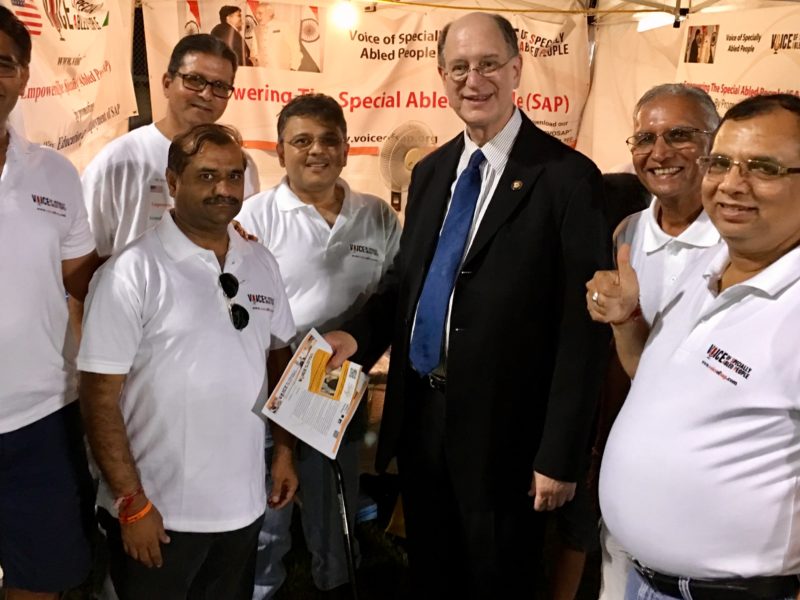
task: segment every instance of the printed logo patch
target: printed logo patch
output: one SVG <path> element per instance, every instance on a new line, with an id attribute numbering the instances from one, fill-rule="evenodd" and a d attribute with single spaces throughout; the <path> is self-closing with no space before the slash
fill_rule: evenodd
<path id="1" fill-rule="evenodd" d="M 711 343 L 707 351 L 707 359 L 701 361 L 703 365 L 716 374 L 723 380 L 736 386 L 740 382 L 734 377 L 738 377 L 742 380 L 747 380 L 752 372 L 752 368 L 722 349 Z"/>
<path id="2" fill-rule="evenodd" d="M 274 297 L 261 294 L 248 293 L 247 296 L 253 310 L 261 310 L 270 312 L 274 312 L 274 304 L 275 302 Z"/>
<path id="3" fill-rule="evenodd" d="M 354 244 L 350 243 L 350 253 L 351 257 L 378 262 L 380 257 L 378 250 L 372 247 L 358 244 Z"/>
<path id="4" fill-rule="evenodd" d="M 64 217 L 66 216 L 66 206 L 63 202 L 39 195 L 31 194 L 32 200 L 35 205 L 37 210 Z"/>

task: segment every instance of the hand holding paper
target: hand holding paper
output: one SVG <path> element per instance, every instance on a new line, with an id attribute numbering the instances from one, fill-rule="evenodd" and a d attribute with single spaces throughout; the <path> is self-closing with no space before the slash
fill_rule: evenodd
<path id="1" fill-rule="evenodd" d="M 343 337 L 332 336 L 337 347 L 333 347 L 314 329 L 302 340 L 262 411 L 271 421 L 330 458 L 335 458 L 345 431 L 350 422 L 367 387 L 368 379 L 359 365 L 346 360 L 356 349 L 355 339 L 342 331 Z M 333 364 L 332 357 L 337 357 L 339 365 Z"/>

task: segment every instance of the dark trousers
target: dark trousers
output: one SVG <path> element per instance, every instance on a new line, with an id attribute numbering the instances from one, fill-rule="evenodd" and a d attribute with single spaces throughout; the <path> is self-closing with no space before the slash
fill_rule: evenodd
<path id="1" fill-rule="evenodd" d="M 166 531 L 172 541 L 161 545 L 163 564 L 162 568 L 148 568 L 125 553 L 122 544 L 119 522 L 103 509 L 98 509 L 98 519 L 108 538 L 110 570 L 111 578 L 120 600 L 247 600 L 251 600 L 253 592 L 257 538 L 263 518 L 263 514 L 250 525 L 235 531 L 215 533 L 195 533 Z"/>
<path id="2" fill-rule="evenodd" d="M 493 598 L 516 597 L 534 598 L 541 569 L 542 515 L 533 511 L 531 499 L 526 498 L 489 509 L 476 510 L 467 506 L 455 495 L 444 449 L 445 435 L 445 395 L 422 384 L 407 408 L 403 440 L 398 456 L 398 462 L 408 543 L 410 569 L 415 597 L 434 598 Z"/>

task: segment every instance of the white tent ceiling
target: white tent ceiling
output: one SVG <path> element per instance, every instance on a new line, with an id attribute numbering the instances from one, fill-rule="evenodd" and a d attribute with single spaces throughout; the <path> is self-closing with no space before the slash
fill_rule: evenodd
<path id="1" fill-rule="evenodd" d="M 649 13 L 661 12 L 676 17 L 706 11 L 726 11 L 792 4 L 800 4 L 800 0 L 609 0 L 415 0 L 377 0 L 377 2 L 412 7 L 416 6 L 428 9 L 438 7 L 473 9 L 492 11 L 505 10 L 543 16 L 563 13 L 582 13 L 595 16 L 598 23 L 607 24 L 637 20 Z"/>

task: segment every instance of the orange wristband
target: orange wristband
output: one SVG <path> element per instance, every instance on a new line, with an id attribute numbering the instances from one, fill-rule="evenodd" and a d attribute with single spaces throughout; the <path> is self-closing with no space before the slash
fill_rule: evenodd
<path id="1" fill-rule="evenodd" d="M 126 525 L 134 523 L 142 519 L 152 510 L 153 506 L 152 502 L 148 500 L 145 506 L 137 512 L 131 515 L 119 515 L 118 518 L 119 522 L 123 525 Z"/>

